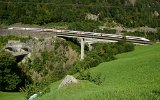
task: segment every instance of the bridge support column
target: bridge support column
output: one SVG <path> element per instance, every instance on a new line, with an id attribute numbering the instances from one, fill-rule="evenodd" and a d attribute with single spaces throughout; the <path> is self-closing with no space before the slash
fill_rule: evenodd
<path id="1" fill-rule="evenodd" d="M 84 38 L 81 38 L 81 60 L 85 59 L 84 58 Z"/>
<path id="2" fill-rule="evenodd" d="M 92 47 L 91 43 L 88 43 L 89 51 L 93 50 L 92 49 Z"/>

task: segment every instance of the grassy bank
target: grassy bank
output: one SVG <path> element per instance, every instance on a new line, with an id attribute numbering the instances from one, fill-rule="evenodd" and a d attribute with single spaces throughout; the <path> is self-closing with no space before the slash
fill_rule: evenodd
<path id="1" fill-rule="evenodd" d="M 156 45 L 144 46 L 137 46 L 135 50 L 135 51 L 118 55 L 117 56 L 118 59 L 110 62 L 105 62 L 90 70 L 92 74 L 97 73 L 101 73 L 105 78 L 105 80 L 101 86 L 98 86 L 94 84 L 87 81 L 80 81 L 80 83 L 75 85 L 66 87 L 59 90 L 57 89 L 58 85 L 60 82 L 53 83 L 51 86 L 51 92 L 42 96 L 42 97 L 37 98 L 37 100 L 67 100 L 90 100 L 119 99 L 129 99 L 136 100 L 138 99 L 143 100 L 160 99 L 160 69 L 160 44 L 154 44 Z"/>

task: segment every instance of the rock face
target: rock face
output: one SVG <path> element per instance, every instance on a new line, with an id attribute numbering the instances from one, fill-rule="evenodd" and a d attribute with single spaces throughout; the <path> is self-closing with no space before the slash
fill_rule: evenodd
<path id="1" fill-rule="evenodd" d="M 160 14 L 156 11 L 154 11 L 154 16 L 158 17 Z"/>
<path id="2" fill-rule="evenodd" d="M 67 75 L 63 80 L 59 86 L 58 89 L 63 88 L 61 87 L 66 86 L 73 83 L 78 83 L 78 80 L 72 76 L 71 75 Z"/>
<path id="3" fill-rule="evenodd" d="M 24 43 L 23 43 L 19 41 L 12 40 L 8 41 L 8 45 L 7 43 L 6 45 L 3 49 L 6 51 L 10 52 L 14 55 L 16 56 L 16 54 L 20 54 L 19 55 L 24 53 L 28 54 L 28 53 L 32 52 L 32 50 L 29 46 Z"/>
<path id="4" fill-rule="evenodd" d="M 98 21 L 100 13 L 97 15 L 91 14 L 87 14 L 85 18 L 87 20 L 91 20 Z"/>

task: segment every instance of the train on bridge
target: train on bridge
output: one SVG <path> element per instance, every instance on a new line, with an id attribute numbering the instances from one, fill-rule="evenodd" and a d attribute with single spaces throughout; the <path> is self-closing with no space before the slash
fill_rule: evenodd
<path id="1" fill-rule="evenodd" d="M 143 37 L 132 36 L 128 36 L 113 34 L 98 33 L 92 32 L 86 32 L 80 31 L 66 30 L 52 29 L 36 28 L 27 28 L 15 27 L 11 27 L 7 29 L 12 30 L 23 30 L 30 31 L 45 32 L 52 32 L 56 34 L 57 36 L 72 37 L 76 37 L 91 38 L 98 39 L 107 40 L 120 41 L 124 39 L 125 39 L 125 41 L 137 44 L 151 44 L 150 40 Z"/>

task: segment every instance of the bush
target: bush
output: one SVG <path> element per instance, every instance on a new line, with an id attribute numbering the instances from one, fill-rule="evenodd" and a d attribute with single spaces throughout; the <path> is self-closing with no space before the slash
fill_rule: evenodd
<path id="1" fill-rule="evenodd" d="M 40 82 L 35 82 L 31 84 L 28 84 L 28 82 L 24 88 L 20 88 L 22 89 L 20 91 L 24 93 L 25 93 L 26 98 L 28 98 L 32 95 L 36 93 L 37 94 L 42 95 L 46 93 L 50 92 L 50 88 L 45 86 L 48 86 L 50 82 L 45 80 Z"/>
<path id="2" fill-rule="evenodd" d="M 13 90 L 17 89 L 18 85 L 21 81 L 20 76 L 20 71 L 17 66 L 16 60 L 11 54 L 7 52 L 1 51 L 0 54 L 0 90 L 3 91 L 15 91 Z"/>
<path id="3" fill-rule="evenodd" d="M 124 41 L 119 41 L 121 42 L 117 42 L 116 45 L 118 52 L 118 53 L 122 53 L 132 51 L 134 50 L 134 44 L 128 43 Z"/>
<path id="4" fill-rule="evenodd" d="M 92 76 L 90 72 L 87 70 L 85 71 L 81 71 L 79 74 L 79 76 L 77 76 L 77 79 L 83 80 L 87 80 L 96 84 L 97 85 L 101 85 L 105 79 L 106 78 L 102 77 L 101 73 L 96 73 L 95 76 Z"/>

